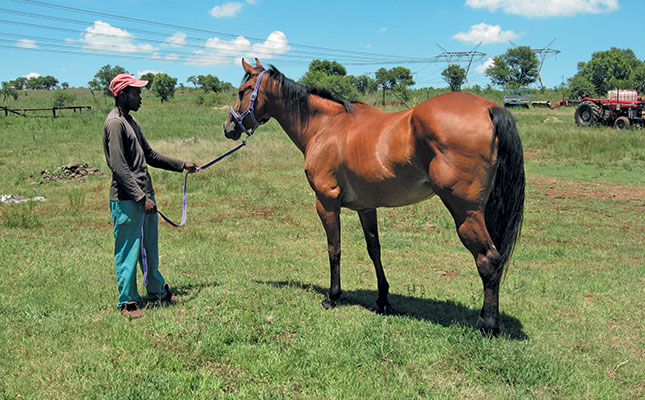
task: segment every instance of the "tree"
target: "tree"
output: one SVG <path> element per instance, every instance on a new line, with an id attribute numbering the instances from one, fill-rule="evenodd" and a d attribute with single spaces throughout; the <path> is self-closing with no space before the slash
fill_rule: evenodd
<path id="1" fill-rule="evenodd" d="M 455 92 L 460 91 L 462 85 L 466 77 L 466 70 L 458 65 L 454 64 L 450 64 L 442 73 L 443 79 L 449 84 L 451 91 Z"/>
<path id="2" fill-rule="evenodd" d="M 146 74 L 141 75 L 140 79 L 148 81 L 148 82 L 145 87 L 147 89 L 151 89 L 155 78 L 155 74 L 151 72 L 144 73 Z"/>
<path id="3" fill-rule="evenodd" d="M 3 101 L 6 101 L 7 97 L 11 97 L 15 100 L 17 100 L 18 96 L 18 92 L 14 86 L 9 82 L 3 81 L 1 86 L 0 93 L 3 97 Z"/>
<path id="4" fill-rule="evenodd" d="M 159 73 L 154 76 L 154 78 L 151 90 L 157 96 L 161 98 L 162 103 L 170 98 L 174 96 L 175 88 L 177 80 L 164 73 Z"/>
<path id="5" fill-rule="evenodd" d="M 52 100 L 52 107 L 63 107 L 71 104 L 76 100 L 76 96 L 63 90 L 55 90 Z"/>
<path id="6" fill-rule="evenodd" d="M 634 84 L 634 89 L 636 89 L 641 96 L 645 96 L 645 62 L 644 62 L 634 71 L 634 75 L 633 77 L 635 85 Z"/>
<path id="7" fill-rule="evenodd" d="M 336 75 L 343 76 L 347 74 L 345 67 L 339 63 L 335 61 L 323 60 L 316 59 L 310 63 L 308 71 L 313 72 L 322 72 L 330 76 Z"/>
<path id="8" fill-rule="evenodd" d="M 376 80 L 378 84 L 383 90 L 383 104 L 385 104 L 385 92 L 387 89 L 398 92 L 402 95 L 403 99 L 408 100 L 408 95 L 407 88 L 415 84 L 410 69 L 399 66 L 388 70 L 381 68 L 375 73 Z"/>
<path id="9" fill-rule="evenodd" d="M 109 96 L 112 96 L 109 86 L 112 79 L 117 75 L 121 73 L 128 73 L 124 68 L 117 65 L 112 68 L 108 63 L 100 69 L 95 75 L 93 80 L 87 83 L 92 91 L 96 89 L 103 90 L 104 93 Z"/>
<path id="10" fill-rule="evenodd" d="M 355 77 L 346 75 L 346 71 L 345 67 L 335 61 L 323 60 L 313 60 L 309 66 L 309 70 L 300 78 L 299 82 L 308 86 L 327 90 L 336 98 L 344 99 L 351 102 L 358 100 L 358 90 L 353 84 Z"/>
<path id="11" fill-rule="evenodd" d="M 187 82 L 191 83 L 195 86 L 193 87 L 197 87 L 198 83 L 198 80 L 196 76 L 192 75 L 187 78 Z"/>
<path id="12" fill-rule="evenodd" d="M 605 96 L 608 90 L 615 89 L 631 89 L 639 86 L 638 80 L 641 75 L 640 69 L 642 68 L 643 62 L 639 60 L 631 49 L 620 49 L 613 47 L 609 50 L 592 53 L 591 61 L 578 63 L 578 73 L 573 77 L 579 79 L 584 78 L 592 84 L 594 89 L 593 92 L 586 94 L 597 96 Z"/>
<path id="13" fill-rule="evenodd" d="M 210 91 L 217 93 L 222 90 L 222 82 L 215 76 L 210 74 L 206 75 L 198 75 L 196 79 L 197 84 L 202 87 L 202 88 L 206 93 Z"/>
<path id="14" fill-rule="evenodd" d="M 26 88 L 26 84 L 28 80 L 26 77 L 19 77 L 14 80 L 10 81 L 9 84 L 18 90 L 22 90 Z"/>
<path id="15" fill-rule="evenodd" d="M 364 94 L 378 90 L 378 84 L 376 80 L 372 79 L 367 75 L 364 74 L 359 76 L 352 80 L 352 84 L 360 93 Z"/>
<path id="16" fill-rule="evenodd" d="M 58 85 L 59 81 L 54 77 L 49 75 L 47 76 L 41 76 L 29 78 L 24 86 L 28 89 L 37 90 L 39 89 L 50 90 L 54 88 Z"/>
<path id="17" fill-rule="evenodd" d="M 592 96 L 595 92 L 595 88 L 593 84 L 585 77 L 578 74 L 568 80 L 569 86 L 569 99 L 576 99 L 581 98 L 585 96 Z"/>
<path id="18" fill-rule="evenodd" d="M 538 77 L 538 68 L 539 62 L 534 52 L 527 46 L 519 46 L 508 50 L 502 55 L 493 57 L 493 65 L 486 69 L 485 74 L 491 78 L 493 84 L 505 87 L 516 88 L 527 86 L 536 81 Z"/>

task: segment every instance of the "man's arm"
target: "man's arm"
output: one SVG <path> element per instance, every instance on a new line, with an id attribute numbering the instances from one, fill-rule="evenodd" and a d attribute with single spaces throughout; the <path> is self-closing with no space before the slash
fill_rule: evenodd
<path id="1" fill-rule="evenodd" d="M 152 167 L 164 169 L 172 171 L 181 172 L 184 168 L 184 161 L 172 158 L 164 155 L 156 151 L 152 148 L 143 134 L 139 130 L 139 135 L 140 143 L 144 152 L 146 163 Z"/>

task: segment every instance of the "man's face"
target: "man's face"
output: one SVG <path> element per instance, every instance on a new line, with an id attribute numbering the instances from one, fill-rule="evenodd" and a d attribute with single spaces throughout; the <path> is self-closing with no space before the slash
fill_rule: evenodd
<path id="1" fill-rule="evenodd" d="M 129 86 L 123 90 L 123 103 L 129 110 L 133 111 L 137 111 L 140 107 L 142 102 L 141 95 L 141 89 L 142 88 L 138 87 Z"/>

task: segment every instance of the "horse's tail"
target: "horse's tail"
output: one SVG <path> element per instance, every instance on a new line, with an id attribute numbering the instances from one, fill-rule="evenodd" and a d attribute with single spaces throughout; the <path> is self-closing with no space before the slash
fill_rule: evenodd
<path id="1" fill-rule="evenodd" d="M 507 110 L 500 107 L 491 107 L 490 116 L 494 126 L 494 134 L 498 142 L 497 168 L 493 187 L 485 209 L 485 220 L 487 229 L 500 255 L 498 267 L 501 271 L 511 256 L 522 225 L 525 194 L 525 177 L 522 145 L 515 124 L 514 116 Z"/>

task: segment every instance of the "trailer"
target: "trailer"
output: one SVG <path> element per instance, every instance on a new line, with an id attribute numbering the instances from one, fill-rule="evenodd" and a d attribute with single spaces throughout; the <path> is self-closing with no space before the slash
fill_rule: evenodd
<path id="1" fill-rule="evenodd" d="M 503 88 L 504 98 L 504 106 L 507 107 L 518 106 L 522 106 L 528 108 L 531 101 L 530 90 L 527 88 Z"/>

